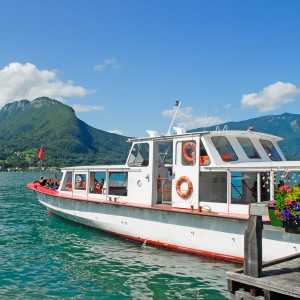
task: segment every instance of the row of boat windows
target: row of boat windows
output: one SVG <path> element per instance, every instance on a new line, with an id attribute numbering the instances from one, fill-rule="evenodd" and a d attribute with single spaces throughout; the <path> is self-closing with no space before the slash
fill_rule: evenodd
<path id="1" fill-rule="evenodd" d="M 128 172 L 107 172 L 103 171 L 99 172 L 87 172 L 89 173 L 81 172 L 71 172 L 71 171 L 66 174 L 61 190 L 64 191 L 70 191 L 74 190 L 92 193 L 97 194 L 101 194 L 118 195 L 127 196 L 127 190 Z"/>
<path id="2" fill-rule="evenodd" d="M 128 176 L 128 172 L 91 172 L 83 172 L 69 171 L 64 178 L 61 187 L 61 191 L 76 191 L 94 194 L 102 194 L 112 196 L 127 196 Z M 200 172 L 200 178 L 199 197 L 200 201 L 208 202 L 223 203 L 227 203 L 227 172 Z M 231 203 L 238 204 L 244 204 L 257 201 L 257 172 L 233 172 L 231 175 Z M 275 190 L 282 185 L 289 185 L 294 186 L 300 184 L 300 176 L 298 172 L 288 173 L 290 172 L 277 172 L 271 176 L 270 173 L 261 173 L 261 200 L 270 200 L 270 195 L 271 181 L 274 181 L 274 186 Z M 171 196 L 172 186 L 166 187 L 162 189 Z M 161 186 L 161 181 L 157 183 Z"/>
<path id="3" fill-rule="evenodd" d="M 134 145 L 129 155 L 128 164 L 131 167 L 141 167 L 149 165 L 149 143 L 139 143 Z M 217 136 L 211 138 L 214 145 L 223 161 L 237 161 L 238 157 L 229 140 L 223 136 Z M 182 152 L 181 159 L 182 165 L 194 165 L 196 161 L 196 140 L 190 140 L 177 143 L 177 150 Z M 249 159 L 261 159 L 261 156 L 249 138 L 241 137 L 237 137 L 237 140 Z M 172 143 L 168 144 L 158 144 L 159 164 L 168 162 L 172 164 Z M 281 161 L 282 159 L 271 141 L 260 139 L 259 141 L 269 158 L 274 161 Z M 200 165 L 210 165 L 210 159 L 202 142 L 200 145 Z"/>
<path id="4" fill-rule="evenodd" d="M 231 172 L 231 204 L 246 204 L 252 202 L 256 202 L 258 193 L 257 188 L 257 172 Z M 200 201 L 220 203 L 227 203 L 227 174 L 224 172 L 200 172 Z M 271 189 L 274 190 L 275 195 L 281 186 L 285 185 L 289 185 L 290 187 L 299 186 L 300 182 L 300 172 L 277 171 L 271 174 L 268 172 L 262 172 L 260 175 L 260 188 L 261 200 L 270 200 Z"/>
<path id="5" fill-rule="evenodd" d="M 222 159 L 225 161 L 227 160 L 223 158 L 223 155 L 228 154 L 231 156 L 231 161 L 235 161 L 239 159 L 228 139 L 223 136 L 219 137 L 213 137 L 211 138 Z M 260 159 L 261 157 L 252 142 L 249 138 L 241 137 L 237 137 L 238 141 L 248 158 L 253 159 Z M 260 139 L 259 141 L 269 158 L 274 161 L 281 161 L 282 159 L 276 149 L 274 145 L 271 141 Z"/>
<path id="6" fill-rule="evenodd" d="M 231 144 L 227 138 L 223 136 L 216 137 L 212 137 L 211 139 L 214 145 L 223 161 L 227 162 L 230 161 L 237 161 L 238 157 Z M 192 140 L 186 142 L 182 142 L 182 165 L 195 165 L 196 141 Z M 237 137 L 238 142 L 244 151 L 248 158 L 253 159 L 262 159 L 259 153 L 249 138 L 241 137 Z M 276 149 L 274 145 L 271 141 L 265 140 L 260 139 L 259 141 L 269 158 L 274 161 L 281 161 L 282 159 Z M 203 144 L 201 142 L 200 149 L 200 165 L 210 165 L 210 159 Z"/>

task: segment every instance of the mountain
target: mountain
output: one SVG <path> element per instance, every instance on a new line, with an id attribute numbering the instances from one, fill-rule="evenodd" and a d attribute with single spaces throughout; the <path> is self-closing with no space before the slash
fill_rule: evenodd
<path id="1" fill-rule="evenodd" d="M 44 159 L 45 166 L 54 166 L 59 167 L 72 165 L 95 164 L 123 164 L 127 157 L 130 144 L 125 142 L 128 138 L 96 129 L 77 118 L 72 108 L 58 101 L 44 97 L 32 101 L 22 100 L 7 104 L 0 110 L 0 168 L 17 167 L 25 168 L 37 166 L 39 149 L 42 144 L 45 150 Z M 230 122 L 218 125 L 221 130 L 226 126 L 231 130 L 246 130 L 250 125 L 254 125 L 254 131 L 263 132 L 280 136 L 285 139 L 279 144 L 287 158 L 293 160 L 300 159 L 299 149 L 300 143 L 300 115 L 285 113 L 281 115 L 265 116 L 238 122 Z M 216 130 L 215 125 L 204 130 Z M 204 131 L 202 127 L 190 131 Z"/>
<path id="2" fill-rule="evenodd" d="M 237 122 L 232 122 L 224 123 L 217 126 L 222 130 L 226 125 L 228 130 L 247 130 L 250 125 L 254 125 L 254 131 L 266 133 L 282 137 L 284 141 L 278 142 L 281 148 L 287 159 L 292 160 L 300 160 L 300 155 L 299 151 L 300 147 L 300 114 L 295 114 L 285 113 L 280 115 L 276 115 L 264 116 L 243 121 Z M 205 130 L 211 131 L 216 130 L 216 126 L 206 127 Z M 191 132 L 199 131 L 203 131 L 204 128 L 198 128 L 190 131 Z"/>
<path id="3" fill-rule="evenodd" d="M 45 97 L 41 97 L 32 101 L 22 100 L 7 104 L 0 110 L 0 166 L 4 167 L 13 167 L 17 166 L 21 167 L 36 166 L 38 161 L 37 154 L 41 145 L 43 145 L 45 150 L 44 159 L 46 165 L 59 167 L 69 165 L 96 164 L 101 164 L 124 163 L 128 154 L 130 143 L 125 143 L 126 137 L 93 128 L 77 118 L 72 108 L 58 101 Z"/>

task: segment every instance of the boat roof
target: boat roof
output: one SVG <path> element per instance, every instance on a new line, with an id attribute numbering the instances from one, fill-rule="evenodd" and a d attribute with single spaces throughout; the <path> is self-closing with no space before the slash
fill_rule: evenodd
<path id="1" fill-rule="evenodd" d="M 127 165 L 91 165 L 87 166 L 81 166 L 65 167 L 60 170 L 69 171 L 67 170 L 72 171 L 97 171 L 102 170 L 102 171 L 106 170 L 115 171 L 123 172 L 131 170 L 132 171 Z"/>
<path id="2" fill-rule="evenodd" d="M 272 141 L 277 143 L 277 142 L 282 140 L 282 138 L 274 135 L 248 130 L 220 130 L 212 131 L 190 132 L 186 133 L 184 129 L 177 128 L 177 134 L 169 135 L 158 135 L 156 132 L 148 131 L 149 135 L 148 137 L 136 138 L 132 138 L 127 141 L 137 143 L 153 141 L 155 143 L 171 142 L 176 139 L 191 139 L 196 136 L 203 136 L 205 139 L 216 136 L 222 136 L 230 138 L 245 137 L 255 140 L 264 139 Z M 222 159 L 218 159 L 207 166 L 201 166 L 202 170 L 211 171 L 232 171 L 232 172 L 241 170 L 258 171 L 263 172 L 273 170 L 300 170 L 300 161 L 270 161 L 262 160 L 257 161 L 246 158 L 249 160 L 241 159 L 234 161 L 223 161 Z M 80 171 L 103 172 L 108 170 L 112 172 L 137 172 L 140 170 L 127 166 L 129 165 L 124 164 L 122 165 L 112 165 L 78 166 L 61 168 L 65 171 Z M 218 152 L 209 154 L 211 158 L 215 157 Z"/>
<path id="3" fill-rule="evenodd" d="M 251 137 L 256 138 L 266 138 L 274 140 L 278 142 L 279 141 L 283 140 L 282 138 L 274 135 L 258 132 L 247 130 L 217 130 L 213 131 L 204 131 L 181 133 L 170 135 L 159 135 L 155 132 L 151 131 L 148 131 L 150 136 L 146 137 L 138 138 L 129 138 L 128 141 L 129 142 L 162 141 L 170 141 L 175 139 L 173 138 L 179 138 L 188 137 L 208 135 L 215 136 L 221 136 L 219 135 L 226 136 L 242 136 L 247 135 L 247 136 L 251 135 Z"/>

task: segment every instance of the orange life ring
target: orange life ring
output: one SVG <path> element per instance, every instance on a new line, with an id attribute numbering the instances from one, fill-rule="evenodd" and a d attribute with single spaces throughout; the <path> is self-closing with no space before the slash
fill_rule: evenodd
<path id="1" fill-rule="evenodd" d="M 186 142 L 185 144 L 184 142 L 183 149 L 183 156 L 186 161 L 190 163 L 194 163 L 196 158 L 196 143 L 194 142 Z M 193 148 L 193 152 L 191 156 L 189 152 L 188 154 L 188 149 L 191 149 L 189 148 Z"/>
<path id="2" fill-rule="evenodd" d="M 183 176 L 179 178 L 176 183 L 176 191 L 179 196 L 183 198 L 187 198 L 190 194 L 192 191 L 192 187 L 193 189 L 192 183 L 188 177 L 187 176 Z M 186 182 L 188 186 L 188 189 L 184 192 L 181 191 L 181 186 L 182 182 Z"/>

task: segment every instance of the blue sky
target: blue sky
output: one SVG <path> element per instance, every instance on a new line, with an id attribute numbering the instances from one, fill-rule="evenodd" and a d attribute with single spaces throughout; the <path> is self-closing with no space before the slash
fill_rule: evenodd
<path id="1" fill-rule="evenodd" d="M 159 0 L 53 0 L 49 1 L 21 0 L 0 0 L 0 108 L 9 102 L 24 99 L 32 100 L 41 96 L 47 96 L 61 101 L 74 108 L 78 117 L 93 127 L 107 131 L 117 132 L 129 136 L 145 136 L 147 128 L 166 134 L 172 117 L 174 101 L 178 100 L 183 102 L 174 125 L 189 129 L 273 114 L 280 114 L 284 112 L 300 113 L 300 17 L 300 1 L 294 0 L 244 0 L 208 0 Z"/>

